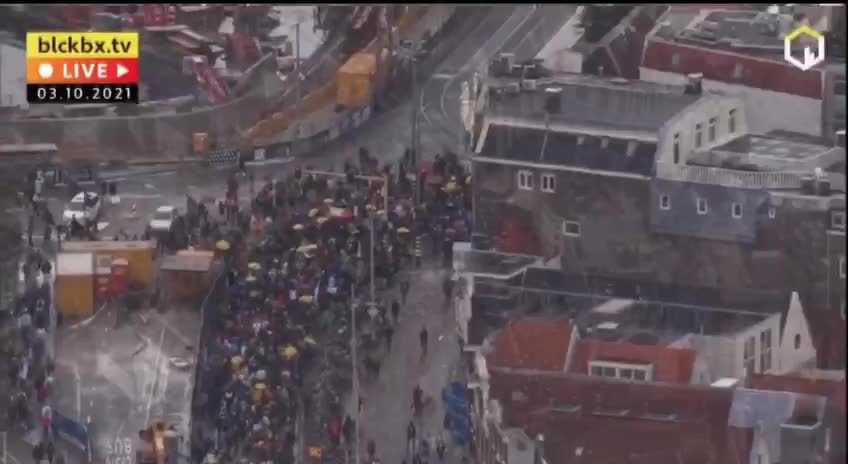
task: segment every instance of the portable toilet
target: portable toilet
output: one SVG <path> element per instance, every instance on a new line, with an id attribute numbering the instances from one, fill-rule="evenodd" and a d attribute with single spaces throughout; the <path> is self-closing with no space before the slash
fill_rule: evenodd
<path id="1" fill-rule="evenodd" d="M 111 295 L 110 293 L 113 256 L 105 254 L 97 254 L 95 258 L 95 296 L 97 304 L 101 304 L 108 301 Z"/>
<path id="2" fill-rule="evenodd" d="M 127 259 L 118 257 L 113 259 L 111 265 L 111 294 L 114 296 L 124 295 L 128 290 L 129 286 L 129 262 Z"/>

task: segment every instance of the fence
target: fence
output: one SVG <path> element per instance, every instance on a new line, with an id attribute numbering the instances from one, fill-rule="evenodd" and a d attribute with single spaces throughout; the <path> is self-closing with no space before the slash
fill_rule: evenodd
<path id="1" fill-rule="evenodd" d="M 214 280 L 208 292 L 200 306 L 200 333 L 194 362 L 195 370 L 194 386 L 192 394 L 191 407 L 191 415 L 189 421 L 190 436 L 189 440 L 191 461 L 193 463 L 202 461 L 202 447 L 196 446 L 205 442 L 204 427 L 206 423 L 206 406 L 208 398 L 205 392 L 213 380 L 210 375 L 211 371 L 206 367 L 210 354 L 208 344 L 216 341 L 215 335 L 221 329 L 218 314 L 222 305 L 226 303 L 226 272 L 221 272 Z"/>

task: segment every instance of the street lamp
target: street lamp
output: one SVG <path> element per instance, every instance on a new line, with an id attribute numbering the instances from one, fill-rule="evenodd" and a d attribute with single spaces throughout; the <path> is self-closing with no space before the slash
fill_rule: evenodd
<path id="1" fill-rule="evenodd" d="M 411 123 L 410 146 L 412 157 L 412 163 L 417 172 L 418 163 L 417 165 L 420 144 L 419 114 L 420 112 L 420 92 L 418 80 L 418 71 L 417 67 L 418 59 L 424 54 L 422 41 L 403 40 L 400 44 L 398 54 L 401 61 L 409 63 L 411 76 L 412 88 Z"/>

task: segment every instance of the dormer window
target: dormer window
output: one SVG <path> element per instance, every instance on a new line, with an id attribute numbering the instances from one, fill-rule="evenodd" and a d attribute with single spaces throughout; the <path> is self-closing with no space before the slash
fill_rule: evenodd
<path id="1" fill-rule="evenodd" d="M 742 204 L 738 203 L 733 203 L 732 206 L 732 217 L 736 219 L 738 219 L 742 217 Z"/>
<path id="2" fill-rule="evenodd" d="M 633 381 L 648 381 L 652 380 L 652 364 L 635 364 L 617 362 L 603 361 L 589 361 L 589 375 Z"/>
<path id="3" fill-rule="evenodd" d="M 669 195 L 663 194 L 664 195 L 660 195 L 660 197 L 659 206 L 661 210 L 670 210 L 671 208 L 670 199 Z"/>
<path id="4" fill-rule="evenodd" d="M 776 208 L 772 206 L 771 205 L 768 209 L 768 216 L 770 219 L 774 219 L 776 216 Z"/>
<path id="5" fill-rule="evenodd" d="M 716 132 L 717 132 L 717 117 L 713 117 L 709 119 L 708 128 L 708 142 L 712 143 L 716 141 L 717 136 Z"/>
<path id="6" fill-rule="evenodd" d="M 528 170 L 519 170 L 517 174 L 517 178 L 518 188 L 522 190 L 533 190 L 534 186 L 534 182 L 533 173 Z"/>
<path id="7" fill-rule="evenodd" d="M 673 137 L 673 160 L 674 164 L 680 164 L 680 154 L 681 150 L 680 145 L 680 133 L 675 133 Z"/>
<path id="8" fill-rule="evenodd" d="M 708 205 L 707 200 L 702 198 L 698 198 L 696 203 L 697 213 L 699 215 L 706 215 L 708 212 Z"/>
<path id="9" fill-rule="evenodd" d="M 831 228 L 835 229 L 844 230 L 845 228 L 845 211 L 833 211 L 831 214 Z"/>
<path id="10" fill-rule="evenodd" d="M 694 142 L 695 148 L 699 148 L 702 146 L 703 142 L 703 131 L 702 133 L 703 128 L 701 123 L 699 123 L 695 125 L 695 133 L 694 138 L 695 136 Z"/>
<path id="11" fill-rule="evenodd" d="M 732 134 L 736 132 L 736 118 L 737 110 L 735 109 L 730 109 L 728 113 L 728 131 L 731 135 Z"/>

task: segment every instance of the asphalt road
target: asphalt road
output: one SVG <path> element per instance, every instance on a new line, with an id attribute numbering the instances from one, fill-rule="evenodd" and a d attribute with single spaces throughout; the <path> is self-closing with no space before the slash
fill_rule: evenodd
<path id="1" fill-rule="evenodd" d="M 489 61 L 499 53 L 513 53 L 517 62 L 534 58 L 576 11 L 578 5 L 540 5 L 535 7 L 528 5 L 516 7 L 507 15 L 507 7 L 497 7 L 491 15 L 478 23 L 471 37 L 486 37 L 476 42 L 481 44 L 475 49 L 467 44 L 458 48 L 450 58 L 444 62 L 423 86 L 419 102 L 422 116 L 422 148 L 439 149 L 426 145 L 424 139 L 437 140 L 443 150 L 452 150 L 458 153 L 463 153 L 464 129 L 460 114 L 461 89 L 463 82 L 470 82 L 475 72 L 485 75 Z"/>

